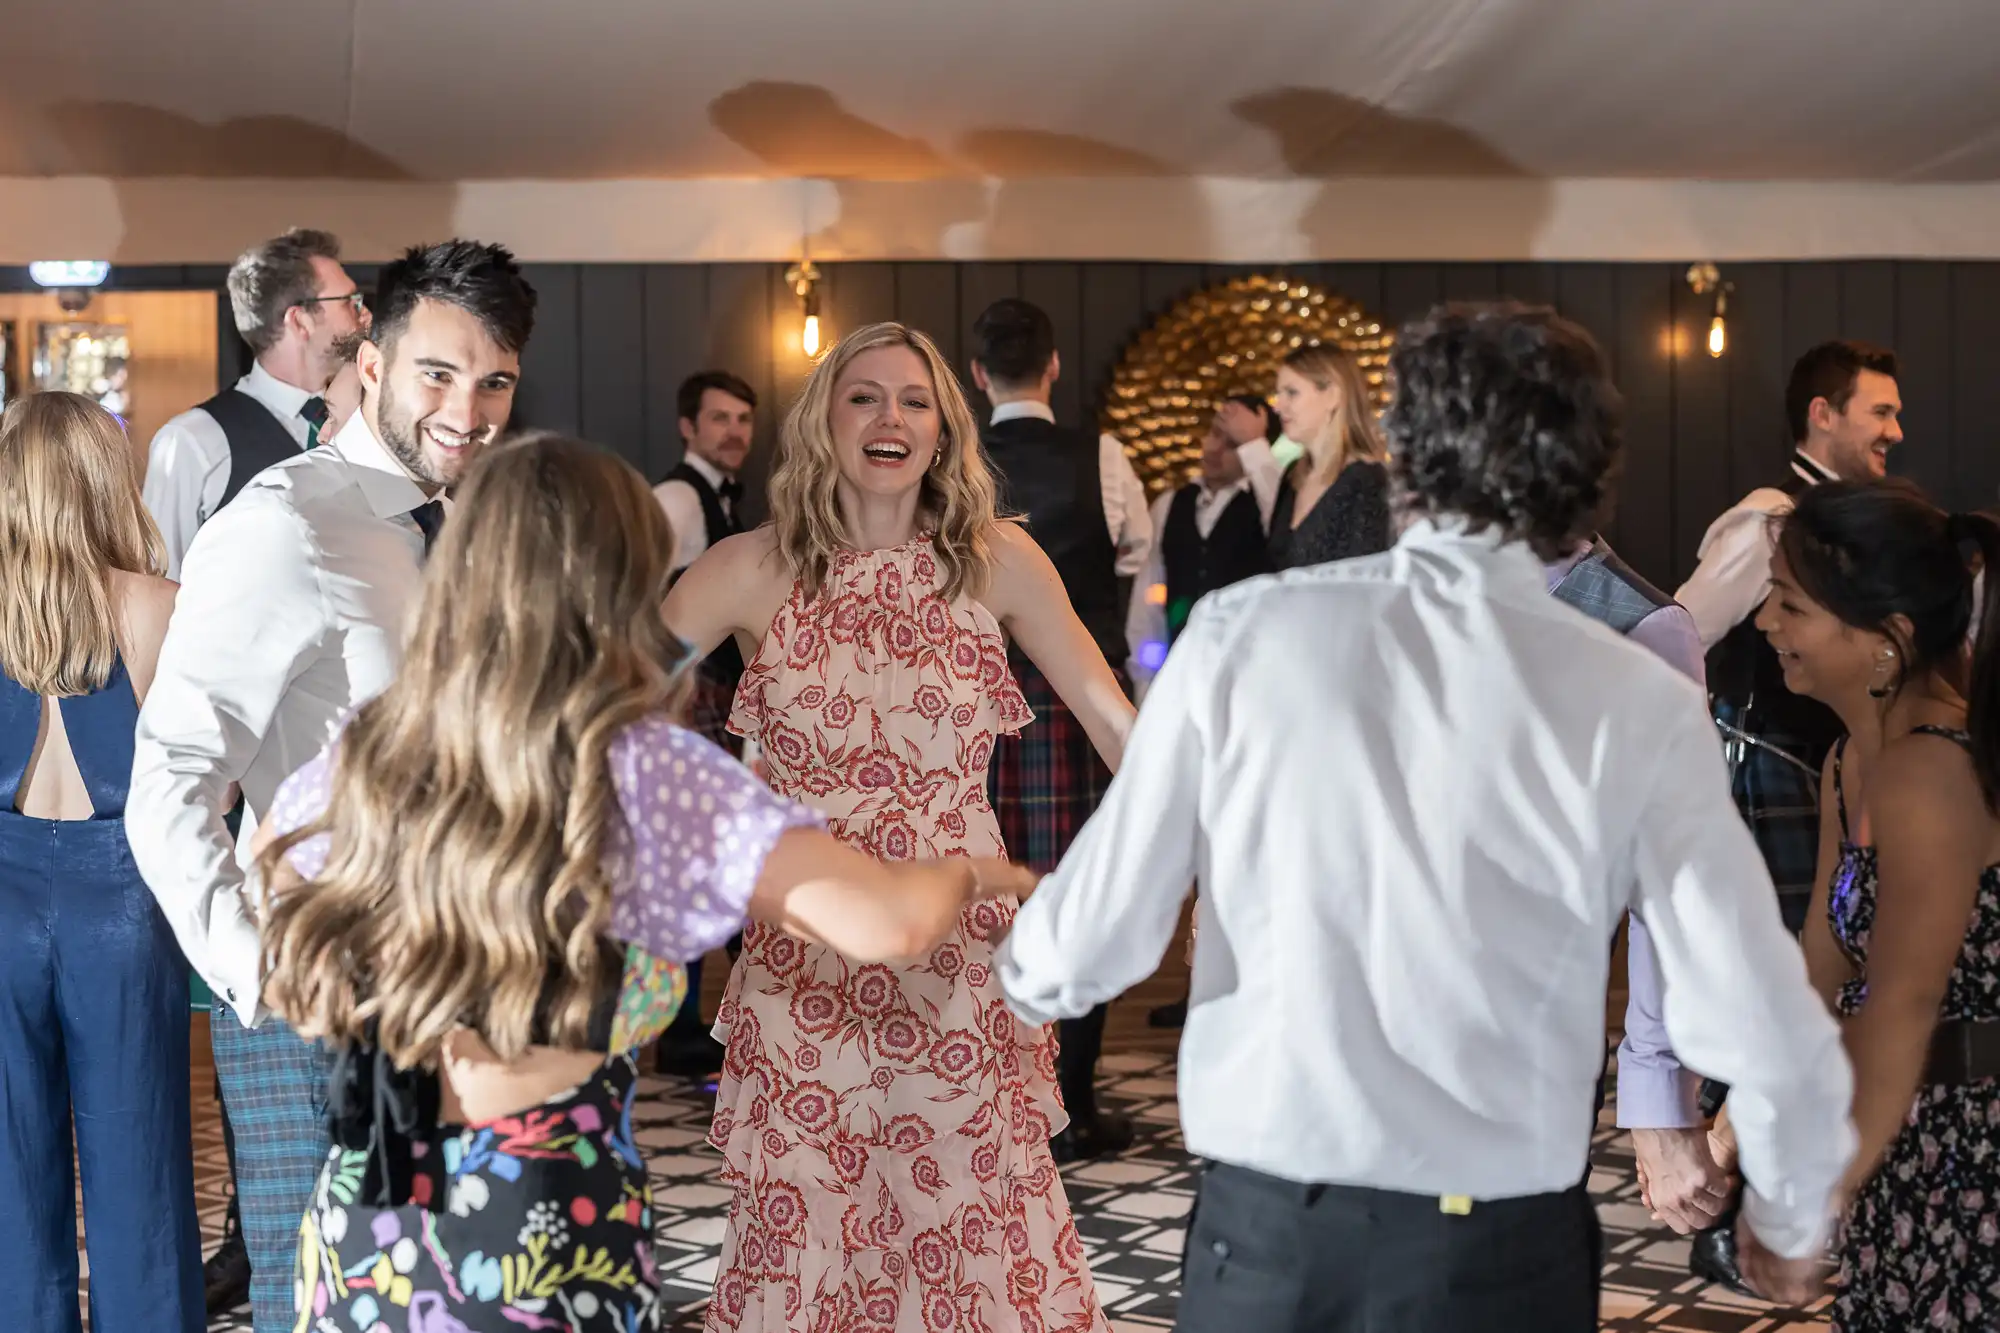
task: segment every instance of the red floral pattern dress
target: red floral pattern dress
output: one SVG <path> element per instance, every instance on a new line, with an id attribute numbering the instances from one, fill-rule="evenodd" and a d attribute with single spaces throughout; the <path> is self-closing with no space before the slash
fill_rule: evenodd
<path id="1" fill-rule="evenodd" d="M 992 971 L 994 942 L 1015 914 L 1011 900 L 972 905 L 951 937 L 914 967 L 860 966 L 766 926 L 750 927 L 715 1029 L 728 1048 L 710 1140 L 725 1156 L 724 1180 L 735 1192 L 706 1329 L 1003 1333 L 1108 1329 L 1047 1141 L 1067 1120 L 1056 1089 L 1053 1036 L 1011 1016 Z M 985 784 L 995 738 L 1030 721 L 993 616 L 972 600 L 939 595 L 940 567 L 928 538 L 890 549 L 839 555 L 817 600 L 795 587 L 740 684 L 730 726 L 762 745 L 775 789 L 826 814 L 831 832 L 863 851 L 890 860 L 1003 852 Z"/>

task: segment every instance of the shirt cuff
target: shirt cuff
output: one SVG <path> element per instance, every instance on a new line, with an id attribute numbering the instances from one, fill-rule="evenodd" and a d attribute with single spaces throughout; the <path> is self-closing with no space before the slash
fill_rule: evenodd
<path id="1" fill-rule="evenodd" d="M 212 911 L 207 941 L 207 964 L 199 970 L 214 994 L 233 1010 L 244 1027 L 257 1027 L 269 1013 L 261 1002 L 261 940 L 256 926 L 242 905 L 241 889 L 221 890 L 235 898 L 235 910 L 223 914 Z"/>
<path id="2" fill-rule="evenodd" d="M 1619 1055 L 1616 1097 L 1616 1125 L 1623 1129 L 1683 1129 L 1697 1127 L 1704 1123 L 1698 1109 L 1699 1076 L 1676 1064 L 1653 1065 L 1639 1061 L 1621 1044 Z"/>

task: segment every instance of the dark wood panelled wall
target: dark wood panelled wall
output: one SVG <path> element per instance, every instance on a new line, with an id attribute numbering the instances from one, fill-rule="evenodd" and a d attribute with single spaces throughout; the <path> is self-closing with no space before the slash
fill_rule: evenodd
<path id="1" fill-rule="evenodd" d="M 1261 268 L 1328 285 L 1395 325 L 1442 300 L 1511 297 L 1552 303 L 1593 330 L 1609 354 L 1628 403 L 1628 459 L 1613 539 L 1634 566 L 1670 587 L 1688 572 L 1705 525 L 1746 490 L 1782 474 L 1787 448 L 1781 389 L 1792 359 L 1816 341 L 1843 335 L 1887 343 L 1902 353 L 1905 443 L 1896 466 L 1953 508 L 2000 501 L 2000 448 L 1988 428 L 2000 415 L 2000 263 L 1867 261 L 1723 265 L 1733 284 L 1724 357 L 1706 354 L 1710 301 L 1688 291 L 1683 263 L 1413 263 L 1235 266 L 1108 262 L 1060 263 L 861 262 L 824 264 L 823 321 L 828 341 L 864 322 L 897 318 L 927 331 L 960 368 L 972 318 L 993 298 L 1019 294 L 1047 308 L 1056 323 L 1064 372 L 1054 406 L 1066 420 L 1090 419 L 1127 342 L 1175 300 L 1209 282 Z M 680 454 L 673 391 L 684 374 L 717 365 L 743 375 L 761 394 L 758 457 L 767 463 L 779 417 L 807 370 L 797 344 L 799 312 L 779 264 L 531 265 L 542 311 L 525 363 L 516 423 L 575 432 L 612 448 L 656 479 Z M 220 287 L 219 268 L 120 269 L 112 279 L 119 287 Z M 240 372 L 244 353 L 222 320 L 220 371 L 225 380 Z M 26 285 L 25 272 L 0 269 L 0 289 Z"/>

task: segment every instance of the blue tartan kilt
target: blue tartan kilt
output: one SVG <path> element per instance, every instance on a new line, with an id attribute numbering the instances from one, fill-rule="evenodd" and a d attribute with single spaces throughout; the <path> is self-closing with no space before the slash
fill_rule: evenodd
<path id="1" fill-rule="evenodd" d="M 1760 850 L 1777 891 L 1785 924 L 1796 936 L 1804 927 L 1814 882 L 1819 838 L 1818 788 L 1816 779 L 1775 755 L 1754 746 L 1744 746 L 1744 755 L 1733 775 L 1732 794 Z M 1759 738 L 1791 754 L 1800 754 L 1806 748 L 1786 736 L 1768 736 Z"/>

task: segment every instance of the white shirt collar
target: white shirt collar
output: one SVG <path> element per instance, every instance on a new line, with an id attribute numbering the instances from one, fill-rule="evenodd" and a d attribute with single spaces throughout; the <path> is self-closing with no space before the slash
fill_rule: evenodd
<path id="1" fill-rule="evenodd" d="M 1197 500 L 1206 505 L 1215 505 L 1231 500 L 1238 494 L 1249 487 L 1248 477 L 1239 477 L 1238 480 L 1213 489 L 1198 477 L 1194 484 L 1197 489 Z"/>
<path id="2" fill-rule="evenodd" d="M 393 518 L 406 514 L 431 499 L 404 466 L 388 450 L 371 429 L 362 411 L 356 410 L 338 434 L 320 448 L 340 457 L 352 467 L 354 480 L 368 501 L 371 512 L 381 518 Z"/>
<path id="3" fill-rule="evenodd" d="M 1037 419 L 1051 423 L 1056 419 L 1052 409 L 1048 404 L 1032 399 L 1016 399 L 996 405 L 991 413 L 990 424 L 997 425 L 1010 420 L 1021 419 Z"/>
<path id="4" fill-rule="evenodd" d="M 707 460 L 691 452 L 684 454 L 684 462 L 707 481 L 711 487 L 719 490 L 723 484 L 731 479 Z"/>
<path id="5" fill-rule="evenodd" d="M 1397 548 L 1406 552 L 1431 553 L 1486 569 L 1495 585 L 1518 584 L 1522 590 L 1547 595 L 1546 566 L 1524 540 L 1508 539 L 1496 524 L 1477 531 L 1472 531 L 1463 517 L 1449 515 L 1436 518 L 1423 517 L 1413 520 L 1398 539 Z"/>
<path id="6" fill-rule="evenodd" d="M 1795 474 L 1810 484 L 1819 484 L 1838 480 L 1837 475 L 1813 459 L 1802 450 L 1796 449 L 1791 463 Z"/>
<path id="7" fill-rule="evenodd" d="M 299 416 L 306 403 L 317 395 L 281 380 L 267 371 L 260 361 L 237 383 L 237 389 L 269 408 L 282 422 Z"/>

